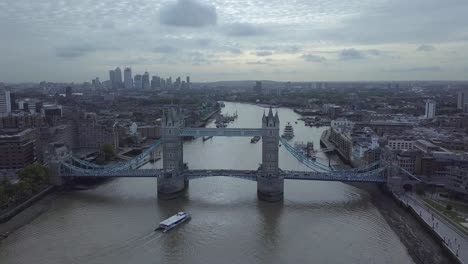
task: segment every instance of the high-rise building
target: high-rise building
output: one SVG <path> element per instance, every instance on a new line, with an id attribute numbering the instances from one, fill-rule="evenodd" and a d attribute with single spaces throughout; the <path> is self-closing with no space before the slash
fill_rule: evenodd
<path id="1" fill-rule="evenodd" d="M 71 86 L 67 86 L 65 92 L 66 99 L 67 98 L 71 98 L 71 97 L 73 93 L 72 88 Z"/>
<path id="2" fill-rule="evenodd" d="M 460 91 L 458 94 L 457 107 L 459 109 L 464 109 L 464 105 L 467 104 L 468 104 L 468 92 L 466 88 L 464 91 Z"/>
<path id="3" fill-rule="evenodd" d="M 111 86 L 112 89 L 114 87 L 115 79 L 115 74 L 114 70 L 110 70 L 109 73 L 109 79 Z"/>
<path id="4" fill-rule="evenodd" d="M 174 89 L 180 89 L 181 87 L 181 78 L 179 77 L 177 77 L 175 82 L 174 83 Z"/>
<path id="5" fill-rule="evenodd" d="M 186 86 L 189 90 L 191 88 L 190 77 L 191 76 L 186 76 Z"/>
<path id="6" fill-rule="evenodd" d="M 134 81 L 134 88 L 137 89 L 141 89 L 143 88 L 142 75 L 138 74 L 136 76 L 135 74 Z"/>
<path id="7" fill-rule="evenodd" d="M 156 90 L 160 88 L 161 86 L 161 80 L 159 76 L 152 76 L 151 85 L 151 89 Z"/>
<path id="8" fill-rule="evenodd" d="M 124 85 L 125 89 L 132 89 L 133 87 L 133 82 L 131 68 L 128 68 L 128 67 L 124 69 Z"/>
<path id="9" fill-rule="evenodd" d="M 260 94 L 262 93 L 262 82 L 260 81 L 256 81 L 256 86 L 255 84 L 254 89 L 255 93 Z"/>
<path id="10" fill-rule="evenodd" d="M 114 71 L 114 84 L 113 88 L 116 89 L 121 88 L 122 86 L 122 72 L 120 68 L 118 66 Z"/>
<path id="11" fill-rule="evenodd" d="M 425 118 L 427 119 L 431 119 L 435 117 L 436 109 L 436 102 L 432 100 L 428 100 L 426 101 L 425 114 Z"/>
<path id="12" fill-rule="evenodd" d="M 101 83 L 98 76 L 97 78 L 96 76 L 96 78 L 92 80 L 92 85 L 93 85 L 95 89 L 101 88 Z"/>
<path id="13" fill-rule="evenodd" d="M 147 72 L 145 72 L 142 77 L 142 88 L 146 90 L 150 89 L 150 84 L 149 73 Z"/>
<path id="14" fill-rule="evenodd" d="M 166 87 L 169 91 L 170 90 L 173 88 L 172 83 L 172 77 L 170 77 L 166 79 Z"/>
<path id="15" fill-rule="evenodd" d="M 10 113 L 12 109 L 11 99 L 10 95 L 10 91 L 5 89 L 0 89 L 0 113 Z"/>
<path id="16" fill-rule="evenodd" d="M 160 78 L 160 84 L 161 90 L 166 90 L 167 86 L 166 88 L 166 80 L 165 82 L 164 78 Z"/>

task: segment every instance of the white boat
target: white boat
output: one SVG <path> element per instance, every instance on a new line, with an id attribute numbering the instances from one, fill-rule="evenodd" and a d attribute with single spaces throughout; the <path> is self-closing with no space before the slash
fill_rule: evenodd
<path id="1" fill-rule="evenodd" d="M 191 218 L 190 214 L 183 212 L 179 212 L 175 215 L 174 215 L 167 219 L 161 222 L 156 230 L 162 230 L 164 233 L 170 230 L 186 221 L 190 220 Z"/>
<path id="2" fill-rule="evenodd" d="M 292 139 L 294 136 L 294 130 L 292 125 L 288 122 L 284 129 L 282 136 L 283 138 L 288 139 Z"/>

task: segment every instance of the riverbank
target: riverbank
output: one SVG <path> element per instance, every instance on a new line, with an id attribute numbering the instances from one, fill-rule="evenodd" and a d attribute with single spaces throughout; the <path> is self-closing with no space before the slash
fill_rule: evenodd
<path id="1" fill-rule="evenodd" d="M 440 264 L 455 263 L 451 256 L 447 253 L 437 240 L 428 231 L 408 210 L 398 204 L 391 195 L 387 193 L 381 188 L 374 185 L 362 184 L 352 184 L 355 186 L 368 192 L 371 198 L 372 203 L 379 211 L 389 225 L 396 234 L 407 249 L 414 262 L 418 264 Z"/>
<path id="2" fill-rule="evenodd" d="M 49 192 L 43 195 L 25 208 L 13 216 L 7 221 L 3 223 L 0 223 L 0 243 L 5 237 L 1 234 L 5 234 L 9 235 L 24 226 L 32 222 L 38 217 L 49 209 L 52 202 L 60 196 L 60 192 Z"/>

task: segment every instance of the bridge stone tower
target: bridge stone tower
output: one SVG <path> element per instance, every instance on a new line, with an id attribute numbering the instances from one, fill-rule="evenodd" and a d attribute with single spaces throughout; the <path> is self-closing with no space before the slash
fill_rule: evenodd
<path id="1" fill-rule="evenodd" d="M 183 115 L 180 109 L 169 109 L 163 113 L 161 129 L 161 133 L 163 150 L 163 171 L 158 178 L 158 198 L 163 199 L 173 199 L 182 195 L 188 185 L 188 182 L 182 174 L 184 169 L 183 158 L 183 141 L 179 134 L 180 130 L 184 127 L 184 120 Z"/>
<path id="2" fill-rule="evenodd" d="M 279 137 L 280 125 L 278 113 L 274 115 L 271 106 L 267 115 L 263 114 L 262 123 L 263 132 L 262 139 L 262 163 L 257 180 L 257 192 L 259 199 L 272 202 L 283 200 L 284 178 L 281 174 L 279 168 Z"/>

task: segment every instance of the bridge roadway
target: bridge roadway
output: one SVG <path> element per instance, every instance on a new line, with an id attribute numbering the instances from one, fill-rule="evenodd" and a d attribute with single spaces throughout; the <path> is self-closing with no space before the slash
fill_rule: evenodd
<path id="1" fill-rule="evenodd" d="M 179 136 L 192 136 L 196 137 L 209 136 L 215 136 L 236 137 L 244 137 L 263 136 L 263 128 L 182 128 Z"/>
<path id="2" fill-rule="evenodd" d="M 337 173 L 306 171 L 282 171 L 282 175 L 284 179 L 295 180 L 331 181 L 348 182 L 377 183 L 385 183 L 386 181 L 384 177 L 379 173 L 365 176 L 354 173 Z M 77 171 L 61 173 L 63 177 L 136 177 L 157 177 L 161 174 L 162 170 L 152 169 L 140 169 L 138 170 L 126 170 L 102 172 L 96 171 L 91 173 L 84 171 L 79 172 Z M 248 180 L 257 181 L 258 171 L 254 170 L 189 170 L 184 172 L 184 174 L 189 180 L 210 177 L 227 177 L 238 178 Z"/>

